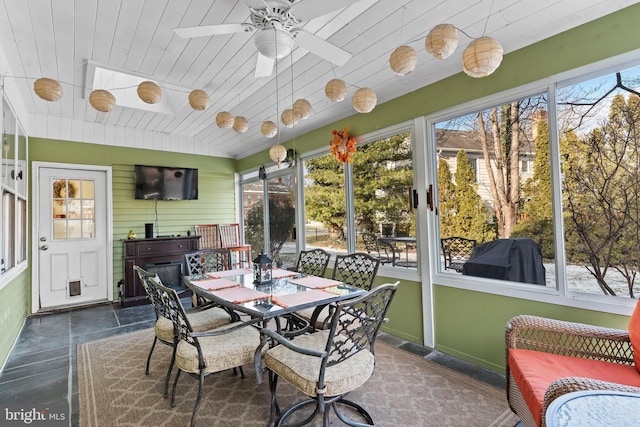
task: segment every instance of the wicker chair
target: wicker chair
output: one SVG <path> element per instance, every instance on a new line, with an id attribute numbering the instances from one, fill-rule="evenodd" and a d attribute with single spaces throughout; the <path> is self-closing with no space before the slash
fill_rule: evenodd
<path id="1" fill-rule="evenodd" d="M 157 274 L 148 272 L 137 266 L 134 267 L 154 309 L 156 320 L 154 327 L 154 339 L 147 358 L 145 374 L 149 375 L 150 362 L 155 346 L 158 341 L 171 347 L 175 348 L 178 341 L 178 336 L 168 312 L 162 304 L 160 295 L 153 283 L 160 283 L 160 279 Z M 207 307 L 193 309 L 187 312 L 187 316 L 194 330 L 203 331 L 219 327 L 230 323 L 232 318 L 228 312 L 220 308 Z M 168 386 L 175 359 L 175 353 L 174 352 L 166 376 L 164 390 L 164 397 L 168 397 Z"/>
<path id="2" fill-rule="evenodd" d="M 311 405 L 315 406 L 314 411 L 305 419 L 294 424 L 300 426 L 311 422 L 317 414 L 322 414 L 324 426 L 329 426 L 329 409 L 333 409 L 342 421 L 353 426 L 373 426 L 374 422 L 370 414 L 361 406 L 344 398 L 348 393 L 361 387 L 372 375 L 375 363 L 374 346 L 378 331 L 398 286 L 397 283 L 383 285 L 360 297 L 335 304 L 335 314 L 332 318 L 330 329 L 316 332 L 290 340 L 271 330 L 262 329 L 262 333 L 278 345 L 273 346 L 265 353 L 262 361 L 256 356 L 256 371 L 260 383 L 263 366 L 268 370 L 271 395 L 270 416 L 269 426 L 276 426 L 276 417 L 280 415 L 277 426 L 281 425 L 299 409 Z M 277 386 L 279 377 L 285 380 L 310 398 L 290 407 L 280 414 L 277 398 Z M 350 421 L 340 409 L 344 405 L 359 413 L 366 423 Z"/>
<path id="3" fill-rule="evenodd" d="M 640 393 L 640 388 L 625 384 L 616 383 L 593 378 L 593 374 L 585 370 L 584 374 L 569 376 L 558 374 L 558 378 L 549 382 L 545 392 L 540 412 L 530 408 L 525 399 L 526 392 L 521 389 L 513 373 L 516 361 L 515 349 L 533 350 L 544 354 L 565 356 L 607 362 L 617 369 L 624 365 L 629 366 L 629 382 L 635 376 L 636 384 L 640 384 L 640 375 L 633 366 L 634 362 L 633 351 L 627 331 L 551 319 L 528 315 L 514 316 L 507 324 L 505 333 L 506 347 L 506 390 L 508 402 L 511 408 L 521 419 L 523 427 L 545 425 L 546 410 L 552 401 L 563 394 L 583 390 L 610 390 Z M 539 370 L 537 366 L 531 369 Z"/>
<path id="4" fill-rule="evenodd" d="M 178 369 L 172 389 L 171 406 L 174 408 L 177 385 L 181 373 L 185 372 L 199 380 L 199 386 L 190 425 L 195 426 L 202 395 L 205 378 L 211 374 L 231 369 L 240 368 L 243 379 L 242 366 L 253 362 L 256 350 L 260 344 L 260 334 L 254 324 L 261 319 L 253 319 L 246 321 L 236 321 L 207 331 L 197 332 L 191 322 L 175 290 L 164 286 L 158 280 L 149 282 L 156 288 L 164 310 L 171 320 L 173 330 L 177 332 L 178 341 L 174 347 L 173 356 L 175 364 Z"/>
<path id="5" fill-rule="evenodd" d="M 443 238 L 441 240 L 441 247 L 444 259 L 444 269 L 453 269 L 458 272 L 462 272 L 462 268 L 464 264 L 469 258 L 473 252 L 477 244 L 476 240 L 453 236 L 455 237 Z"/>
<path id="6" fill-rule="evenodd" d="M 330 255 L 327 251 L 320 249 L 314 249 L 307 251 L 301 251 L 298 258 L 295 270 L 300 273 L 322 277 L 325 273 L 330 259 Z"/>

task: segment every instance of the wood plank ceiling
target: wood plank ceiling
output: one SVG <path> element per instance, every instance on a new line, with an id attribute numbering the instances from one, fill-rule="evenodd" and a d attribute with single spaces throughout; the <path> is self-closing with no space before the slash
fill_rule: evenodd
<path id="1" fill-rule="evenodd" d="M 375 90 L 379 104 L 461 71 L 461 53 L 471 39 L 484 34 L 498 39 L 507 53 L 628 6 L 636 1 L 566 0 L 376 0 L 344 1 L 344 8 L 310 20 L 302 28 L 354 54 L 345 65 L 338 67 L 295 45 L 291 54 L 276 62 L 277 72 L 270 77 L 255 78 L 256 50 L 250 32 L 182 40 L 173 32 L 173 28 L 216 24 L 247 22 L 249 15 L 247 2 L 240 0 L 4 0 L 0 9 L 0 45 L 10 66 L 2 76 L 15 79 L 30 115 L 30 133 L 39 137 L 87 139 L 87 133 L 68 131 L 77 128 L 98 127 L 113 135 L 146 135 L 144 147 L 239 158 L 267 149 L 278 141 L 278 137 L 269 139 L 260 133 L 260 122 L 273 120 L 296 99 L 305 98 L 311 102 L 314 114 L 291 129 L 280 125 L 279 141 L 284 141 L 355 113 L 350 98 L 357 88 L 368 87 Z M 110 113 L 99 113 L 89 105 L 87 71 L 95 65 L 155 81 L 174 102 L 175 114 L 157 113 L 117 105 Z M 424 49 L 424 39 L 431 27 L 444 22 L 454 24 L 459 30 L 459 46 L 452 56 L 444 60 L 433 59 Z M 412 73 L 403 77 L 395 75 L 388 65 L 389 55 L 403 43 L 417 50 L 418 64 Z M 59 102 L 45 102 L 33 93 L 33 81 L 40 77 L 50 77 L 63 83 L 64 96 Z M 220 110 L 243 116 L 249 120 L 249 130 L 243 134 L 216 126 L 215 117 Z M 347 99 L 339 103 L 327 100 L 323 87 L 332 78 L 342 78 L 349 86 Z M 195 111 L 188 105 L 188 93 L 194 89 L 203 89 L 211 96 L 211 106 L 205 111 Z M 94 142 L 110 143 L 111 138 L 99 137 L 92 130 Z"/>

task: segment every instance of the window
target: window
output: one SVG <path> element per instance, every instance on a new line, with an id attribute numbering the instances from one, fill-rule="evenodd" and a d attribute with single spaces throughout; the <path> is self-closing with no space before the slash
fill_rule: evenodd
<path id="1" fill-rule="evenodd" d="M 439 121 L 433 125 L 437 154 L 438 223 L 441 240 L 453 237 L 464 239 L 443 240 L 439 271 L 454 274 L 466 273 L 470 275 L 555 287 L 554 270 L 554 226 L 552 206 L 551 175 L 549 160 L 550 151 L 546 94 L 539 94 L 509 101 L 483 109 Z M 466 263 L 475 246 L 483 246 L 484 258 Z M 522 158 L 533 159 L 533 173 L 526 173 L 520 162 Z M 526 251 L 527 260 L 508 258 L 517 250 Z"/>
<path id="2" fill-rule="evenodd" d="M 17 267 L 26 267 L 27 251 L 27 175 L 26 167 L 27 159 L 27 138 L 16 119 L 10 106 L 7 101 L 3 99 L 2 110 L 2 143 L 0 171 L 1 181 L 0 189 L 1 193 L 0 204 L 0 211 L 2 215 L 0 231 L 0 285 L 8 282 L 3 277 L 9 277 L 12 272 L 19 271 Z"/>
<path id="3" fill-rule="evenodd" d="M 362 251 L 382 259 L 385 266 L 417 269 L 418 251 L 416 234 L 415 213 L 413 209 L 413 142 L 412 133 L 405 129 L 387 129 L 375 135 L 366 135 L 358 139 L 357 151 L 353 156 L 353 163 L 342 164 L 330 154 L 321 154 L 305 159 L 303 163 L 304 177 L 304 191 L 305 245 L 306 249 L 320 247 L 333 254 Z"/>
<path id="4" fill-rule="evenodd" d="M 640 125 L 640 97 L 638 93 L 640 78 L 640 67 L 631 67 L 560 85 L 557 94 L 558 127 L 560 154 L 562 165 L 562 195 L 567 276 L 580 278 L 567 281 L 567 290 L 579 293 L 601 294 L 626 298 L 638 298 L 635 280 L 639 271 L 640 242 L 640 137 L 637 132 Z"/>

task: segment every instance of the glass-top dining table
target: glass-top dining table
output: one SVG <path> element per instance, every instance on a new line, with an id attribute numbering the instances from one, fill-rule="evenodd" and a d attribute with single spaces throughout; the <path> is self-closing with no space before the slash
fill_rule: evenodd
<path id="1" fill-rule="evenodd" d="M 283 269 L 273 269 L 273 279 L 270 283 L 259 285 L 253 283 L 253 271 L 249 269 L 234 269 L 197 275 L 184 276 L 183 280 L 186 286 L 199 296 L 234 311 L 246 314 L 254 318 L 259 318 L 265 321 L 287 315 L 303 309 L 312 308 L 321 308 L 331 303 L 360 296 L 367 291 L 331 279 L 303 274 Z"/>

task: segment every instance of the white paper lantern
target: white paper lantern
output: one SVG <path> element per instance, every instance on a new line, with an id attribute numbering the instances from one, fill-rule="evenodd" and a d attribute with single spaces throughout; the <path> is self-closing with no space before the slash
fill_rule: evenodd
<path id="1" fill-rule="evenodd" d="M 345 99 L 347 92 L 347 87 L 344 81 L 337 79 L 332 79 L 326 84 L 325 89 L 325 94 L 331 101 L 335 102 L 339 102 Z"/>
<path id="2" fill-rule="evenodd" d="M 265 137 L 270 138 L 274 137 L 277 133 L 278 131 L 276 123 L 272 121 L 266 121 L 261 124 L 261 132 Z"/>
<path id="3" fill-rule="evenodd" d="M 472 77 L 477 78 L 485 77 L 493 73 L 499 66 L 503 57 L 503 49 L 500 43 L 496 40 L 490 37 L 481 37 L 472 41 L 464 51 L 462 57 L 463 69 L 466 74 Z"/>
<path id="4" fill-rule="evenodd" d="M 305 99 L 297 99 L 293 105 L 293 111 L 297 119 L 306 119 L 311 115 L 312 111 L 312 107 L 310 103 Z"/>
<path id="5" fill-rule="evenodd" d="M 404 45 L 399 47 L 392 52 L 389 59 L 390 66 L 395 73 L 401 76 L 409 75 L 415 68 L 417 63 L 417 55 L 415 51 L 412 47 Z"/>
<path id="6" fill-rule="evenodd" d="M 110 112 L 115 105 L 115 98 L 108 90 L 98 89 L 94 90 L 90 93 L 89 100 L 91 106 L 98 111 L 103 112 Z"/>
<path id="7" fill-rule="evenodd" d="M 352 100 L 352 104 L 355 110 L 361 113 L 368 113 L 372 111 L 375 107 L 377 102 L 377 96 L 371 89 L 367 88 L 361 88 L 356 91 L 353 96 Z"/>
<path id="8" fill-rule="evenodd" d="M 455 50 L 458 44 L 458 40 L 456 28 L 451 24 L 439 24 L 429 32 L 425 40 L 425 48 L 430 55 L 437 59 L 444 59 L 450 56 Z"/>
<path id="9" fill-rule="evenodd" d="M 216 116 L 216 124 L 221 128 L 232 128 L 232 127 L 234 123 L 234 118 L 232 114 L 228 112 L 224 111 L 223 112 L 219 112 Z"/>
<path id="10" fill-rule="evenodd" d="M 285 109 L 281 115 L 281 120 L 284 125 L 289 128 L 293 127 L 297 122 L 297 119 L 292 109 Z"/>
<path id="11" fill-rule="evenodd" d="M 62 86 L 55 80 L 48 78 L 38 78 L 34 83 L 34 92 L 42 99 L 48 101 L 56 101 L 60 100 L 63 94 Z"/>
<path id="12" fill-rule="evenodd" d="M 210 105 L 210 99 L 208 94 L 203 90 L 197 89 L 192 91 L 189 95 L 189 101 L 190 105 L 194 110 L 203 111 L 207 109 Z"/>
<path id="13" fill-rule="evenodd" d="M 272 160 L 278 164 L 278 167 L 280 167 L 280 163 L 285 160 L 287 152 L 286 148 L 279 144 L 275 144 L 277 145 L 272 146 L 269 151 L 269 155 L 271 159 Z"/>
<path id="14" fill-rule="evenodd" d="M 137 93 L 140 99 L 144 102 L 150 104 L 155 104 L 161 100 L 162 96 L 162 92 L 159 86 L 155 82 L 149 81 L 143 81 L 138 85 L 137 89 Z"/>
<path id="15" fill-rule="evenodd" d="M 248 129 L 248 121 L 245 117 L 241 116 L 236 116 L 234 119 L 233 128 L 236 132 L 241 133 L 245 133 Z"/>

